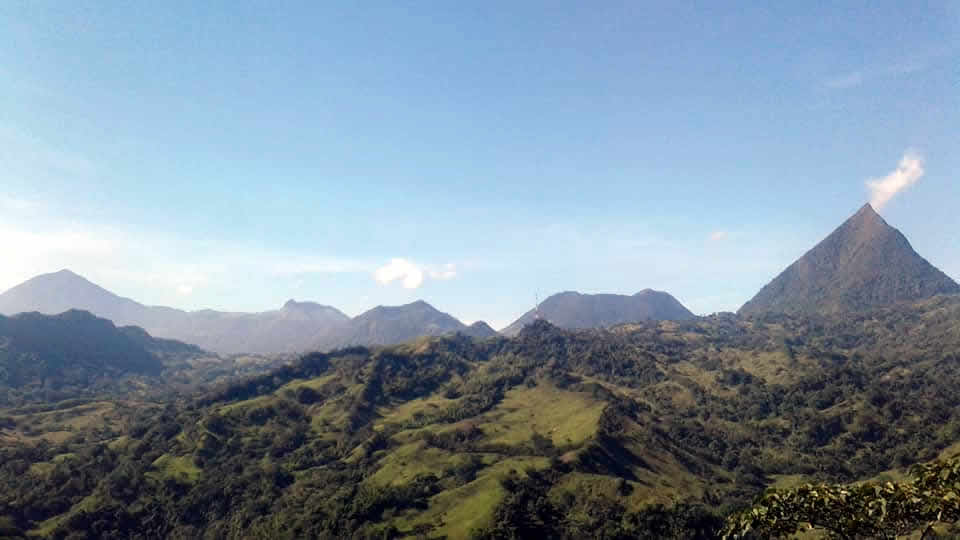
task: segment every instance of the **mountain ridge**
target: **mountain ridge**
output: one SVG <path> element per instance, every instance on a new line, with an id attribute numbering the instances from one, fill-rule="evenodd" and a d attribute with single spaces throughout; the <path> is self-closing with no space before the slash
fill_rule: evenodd
<path id="1" fill-rule="evenodd" d="M 351 319 L 351 328 L 346 336 L 335 343 L 336 346 L 364 345 L 382 345 L 406 342 L 418 337 L 435 336 L 460 332 L 475 337 L 489 337 L 495 334 L 487 334 L 483 327 L 490 328 L 484 322 L 482 327 L 475 323 L 469 327 L 448 313 L 442 312 L 423 300 L 418 300 L 407 304 L 398 306 L 377 306 Z"/>
<path id="2" fill-rule="evenodd" d="M 178 349 L 199 353 L 203 352 L 175 342 L 154 339 L 138 327 L 118 327 L 111 321 L 80 310 L 69 310 L 57 315 L 46 315 L 36 312 L 21 313 L 10 317 L 0 315 L 0 386 L 16 388 L 31 384 L 54 388 L 74 382 L 126 374 L 159 375 L 163 368 L 162 360 L 151 351 Z"/>
<path id="3" fill-rule="evenodd" d="M 488 325 L 468 325 L 420 300 L 401 306 L 378 306 L 352 319 L 333 306 L 307 301 L 287 300 L 280 309 L 252 313 L 219 311 L 210 309 L 188 311 L 162 306 L 148 306 L 118 295 L 65 268 L 57 272 L 36 276 L 0 294 L 0 313 L 12 314 L 35 311 L 53 316 L 76 308 L 113 321 L 118 326 L 140 326 L 153 336 L 183 341 L 222 354 L 251 353 L 261 354 L 306 352 L 312 350 L 323 350 L 352 345 L 387 345 L 411 340 L 418 337 L 460 332 L 478 338 L 489 337 L 496 334 Z"/>
<path id="4" fill-rule="evenodd" d="M 687 320 L 695 318 L 694 314 L 668 293 L 647 288 L 632 295 L 605 294 L 585 294 L 574 291 L 566 291 L 554 294 L 526 313 L 501 331 L 505 335 L 511 336 L 516 335 L 526 326 L 532 323 L 539 317 L 547 320 L 559 327 L 570 329 L 607 327 L 619 324 L 644 320 Z"/>

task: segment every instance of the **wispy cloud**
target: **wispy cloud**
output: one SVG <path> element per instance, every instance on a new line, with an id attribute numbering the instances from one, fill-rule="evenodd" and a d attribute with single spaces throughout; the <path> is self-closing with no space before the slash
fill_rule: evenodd
<path id="1" fill-rule="evenodd" d="M 416 289 L 423 285 L 426 279 L 444 280 L 453 279 L 457 274 L 455 265 L 450 263 L 437 267 L 426 265 L 419 265 L 410 260 L 403 258 L 395 258 L 374 271 L 374 278 L 379 284 L 386 285 L 399 281 L 406 289 Z"/>
<path id="2" fill-rule="evenodd" d="M 23 226 L 9 222 L 9 214 L 3 214 L 7 221 L 0 221 L 0 244 L 7 253 L 11 254 L 0 267 L 0 290 L 14 285 L 37 273 L 57 270 L 72 265 L 97 260 L 105 260 L 115 252 L 116 244 L 113 238 L 78 225 L 65 225 L 47 228 L 42 228 L 35 225 Z"/>
<path id="3" fill-rule="evenodd" d="M 308 274 L 332 274 L 356 272 L 370 272 L 375 265 L 363 261 L 345 258 L 333 257 L 305 257 L 293 255 L 288 255 L 269 265 L 269 271 L 275 275 L 286 276 L 294 276 Z"/>
<path id="4" fill-rule="evenodd" d="M 375 259 L 314 255 L 239 244 L 214 243 L 162 233 L 141 231 L 125 227 L 67 221 L 57 210 L 3 193 L 0 197 L 0 245 L 8 252 L 15 255 L 0 265 L 0 292 L 36 275 L 68 268 L 119 293 L 144 301 L 182 307 L 197 302 L 192 307 L 217 307 L 236 308 L 231 294 L 245 285 L 257 287 L 267 283 L 281 291 L 297 289 L 326 275 L 354 274 L 358 280 L 371 275 L 381 284 L 399 283 L 407 289 L 417 289 L 429 280 L 450 280 L 459 274 L 455 264 L 422 264 L 406 258 L 396 258 L 383 265 Z M 226 301 L 226 306 L 208 306 L 212 299 Z"/>
<path id="5" fill-rule="evenodd" d="M 6 126 L 0 126 L 0 163 L 4 164 L 4 174 L 24 175 L 29 174 L 54 174 L 59 176 L 82 177 L 94 174 L 97 170 L 96 164 L 84 155 L 54 146 L 25 131 Z"/>
<path id="6" fill-rule="evenodd" d="M 834 89 L 846 89 L 860 86 L 864 81 L 864 74 L 860 71 L 854 71 L 849 73 L 829 78 L 823 83 L 827 88 Z"/>
<path id="7" fill-rule="evenodd" d="M 25 199 L 19 198 L 13 196 L 0 194 L 0 209 L 7 211 L 22 212 L 32 210 L 37 206 L 32 202 Z"/>
<path id="8" fill-rule="evenodd" d="M 436 268 L 426 267 L 427 274 L 431 279 L 444 280 L 454 279 L 457 275 L 457 270 L 455 265 L 451 263 L 448 263 Z"/>
<path id="9" fill-rule="evenodd" d="M 712 232 L 709 236 L 709 240 L 716 242 L 727 240 L 729 237 L 729 232 L 721 230 Z"/>
<path id="10" fill-rule="evenodd" d="M 867 66 L 832 75 L 821 81 L 823 87 L 833 90 L 842 90 L 854 88 L 876 80 L 906 76 L 926 70 L 934 61 L 950 53 L 950 48 L 931 51 L 895 61 L 886 64 Z"/>
<path id="11" fill-rule="evenodd" d="M 885 207 L 887 203 L 902 191 L 917 183 L 924 174 L 924 163 L 922 157 L 913 152 L 907 152 L 901 159 L 896 169 L 882 178 L 869 179 L 865 182 L 870 194 L 870 202 L 877 211 Z"/>
<path id="12" fill-rule="evenodd" d="M 180 296 L 188 296 L 227 273 L 218 265 L 181 262 L 164 257 L 162 261 L 146 259 L 133 248 L 118 246 L 117 253 L 123 257 L 138 260 L 149 260 L 148 270 L 127 264 L 92 266 L 97 275 L 106 278 L 110 282 L 131 283 L 142 287 L 175 293 Z"/>
<path id="13" fill-rule="evenodd" d="M 16 254 L 17 258 L 27 258 L 38 255 L 56 255 L 101 256 L 110 254 L 113 250 L 112 242 L 103 236 L 78 227 L 70 227 L 38 232 L 0 225 L 0 243 L 8 253 Z"/>

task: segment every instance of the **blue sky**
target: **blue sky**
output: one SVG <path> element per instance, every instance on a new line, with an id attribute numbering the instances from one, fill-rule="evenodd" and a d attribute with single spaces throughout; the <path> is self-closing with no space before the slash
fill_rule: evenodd
<path id="1" fill-rule="evenodd" d="M 925 256 L 956 279 L 960 271 L 960 3 L 844 2 L 834 6 L 749 4 L 708 6 L 673 2 L 545 2 L 156 3 L 4 2 L 0 8 L 0 244 L 6 245 L 0 289 L 42 272 L 68 267 L 119 293 L 147 303 L 194 309 L 264 310 L 293 298 L 335 305 L 352 315 L 379 304 L 398 304 L 422 298 L 466 321 L 485 319 L 500 328 L 531 307 L 536 297 L 563 290 L 630 293 L 649 287 L 669 291 L 697 313 L 734 309 L 870 198 L 867 181 L 888 177 L 907 185 L 881 211 Z"/>

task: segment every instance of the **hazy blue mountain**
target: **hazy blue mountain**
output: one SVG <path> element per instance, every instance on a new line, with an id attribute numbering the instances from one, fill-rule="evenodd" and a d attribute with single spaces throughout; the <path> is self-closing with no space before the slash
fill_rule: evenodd
<path id="1" fill-rule="evenodd" d="M 539 317 L 548 321 L 557 326 L 568 329 L 587 328 L 601 328 L 629 322 L 635 322 L 645 320 L 688 320 L 696 317 L 671 295 L 664 292 L 646 289 L 633 295 L 601 294 L 583 294 L 571 291 L 554 294 L 539 304 Z M 511 337 L 518 334 L 523 327 L 537 319 L 537 308 L 530 310 L 500 332 Z"/>
<path id="2" fill-rule="evenodd" d="M 497 335 L 498 333 L 484 321 L 477 321 L 463 329 L 457 331 L 463 334 L 474 338 L 481 339 Z"/>
<path id="3" fill-rule="evenodd" d="M 58 272 L 40 275 L 12 288 L 0 295 L 0 313 L 11 315 L 17 313 L 34 311 L 46 314 L 58 314 L 73 309 L 85 310 L 110 320 L 119 325 L 132 324 L 134 320 L 141 321 L 149 318 L 149 308 L 130 299 L 118 296 L 74 273 L 66 269 Z"/>
<path id="4" fill-rule="evenodd" d="M 182 341 L 219 353 L 289 353 L 327 349 L 349 345 L 367 345 L 400 343 L 422 336 L 432 336 L 456 332 L 480 338 L 497 334 L 485 323 L 480 322 L 468 327 L 455 318 L 421 301 L 403 306 L 377 307 L 353 319 L 333 307 L 311 302 L 287 301 L 281 309 L 255 313 L 239 313 L 210 310 L 186 311 L 160 306 L 147 306 L 126 298 L 120 297 L 68 270 L 37 276 L 0 295 L 0 313 L 11 314 L 34 311 L 47 314 L 57 314 L 72 309 L 81 309 L 110 320 L 116 324 L 142 327 L 149 335 Z"/>
<path id="5" fill-rule="evenodd" d="M 867 204 L 826 238 L 786 269 L 739 310 L 740 315 L 750 315 L 767 312 L 776 312 L 793 314 L 816 313 L 826 314 L 867 309 L 905 301 L 915 301 L 941 294 L 960 294 L 960 286 L 914 251 L 908 240 L 896 229 L 889 225 Z"/>
<path id="6" fill-rule="evenodd" d="M 423 336 L 437 336 L 455 332 L 468 333 L 468 327 L 452 316 L 438 310 L 426 302 L 420 300 L 409 304 L 398 306 L 378 306 L 359 315 L 350 321 L 348 332 L 332 344 L 337 346 L 354 345 L 372 345 L 402 343 Z M 482 332 L 482 328 L 473 329 Z"/>
<path id="7" fill-rule="evenodd" d="M 141 327 L 154 336 L 169 338 L 195 344 L 205 349 L 221 353 L 271 353 L 304 351 L 333 334 L 341 335 L 350 318 L 333 307 L 307 302 L 288 301 L 281 309 L 257 313 L 237 313 L 203 310 L 190 312 L 161 306 L 147 306 L 114 294 L 67 269 L 55 273 L 40 275 L 25 282 L 0 295 L 0 313 L 9 314 L 34 311 L 47 314 L 57 314 L 72 309 L 84 310 L 112 321 L 117 325 L 133 325 Z"/>

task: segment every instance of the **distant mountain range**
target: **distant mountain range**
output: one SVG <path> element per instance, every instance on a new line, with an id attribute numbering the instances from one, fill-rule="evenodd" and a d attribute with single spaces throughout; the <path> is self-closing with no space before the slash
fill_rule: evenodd
<path id="1" fill-rule="evenodd" d="M 697 317 L 668 293 L 646 289 L 631 296 L 611 294 L 585 294 L 569 291 L 552 295 L 501 331 L 504 335 L 511 336 L 517 335 L 522 328 L 535 321 L 538 317 L 560 327 L 568 329 L 595 328 L 606 327 L 629 322 L 648 320 L 688 320 Z"/>
<path id="2" fill-rule="evenodd" d="M 337 309 L 312 303 L 287 302 L 281 309 L 259 313 L 237 313 L 203 310 L 191 312 L 160 306 L 147 306 L 115 294 L 68 270 L 63 270 L 55 273 L 40 275 L 21 284 L 0 295 L 0 313 L 10 314 L 34 311 L 47 314 L 56 314 L 71 309 L 81 309 L 111 320 L 118 325 L 135 325 L 143 328 L 152 335 L 175 339 L 200 346 L 205 349 L 222 353 L 255 353 L 294 352 L 307 349 L 325 341 L 345 327 L 351 319 Z"/>
<path id="3" fill-rule="evenodd" d="M 352 319 L 334 307 L 308 302 L 287 301 L 281 309 L 255 313 L 240 313 L 203 310 L 190 312 L 161 306 L 147 306 L 115 294 L 68 270 L 36 276 L 0 295 L 0 313 L 40 312 L 46 314 L 57 314 L 72 309 L 83 309 L 120 325 L 140 326 L 152 335 L 179 340 L 219 353 L 282 353 L 322 350 L 350 345 L 373 345 L 399 343 L 420 337 L 460 332 L 479 338 L 495 335 L 495 331 L 482 322 L 469 326 L 421 301 L 401 306 L 374 308 Z"/>
<path id="4" fill-rule="evenodd" d="M 868 203 L 825 239 L 791 265 L 738 311 L 742 316 L 768 312 L 777 312 L 791 314 L 833 314 L 867 309 L 908 301 L 915 301 L 941 294 L 960 294 L 960 286 L 914 251 L 908 240 L 896 229 L 887 224 Z"/>
<path id="5" fill-rule="evenodd" d="M 211 310 L 187 311 L 161 306 L 147 306 L 115 294 L 68 270 L 37 276 L 0 294 L 0 313 L 40 312 L 46 314 L 56 314 L 72 309 L 81 309 L 111 320 L 118 325 L 140 326 L 152 335 L 181 341 L 223 354 L 248 353 L 292 353 L 313 350 L 324 350 L 353 345 L 385 345 L 409 341 L 418 337 L 460 333 L 476 338 L 485 338 L 497 335 L 496 331 L 482 320 L 469 325 L 421 300 L 401 306 L 379 306 L 352 318 L 333 307 L 311 302 L 287 301 L 281 309 L 255 313 L 224 312 Z M 632 296 L 607 294 L 585 295 L 573 292 L 560 293 L 549 298 L 540 305 L 541 316 L 559 326 L 567 328 L 592 328 L 649 319 L 692 319 L 694 315 L 668 294 L 647 289 Z M 512 336 L 536 318 L 534 308 L 503 331 Z"/>
<path id="6" fill-rule="evenodd" d="M 423 336 L 434 336 L 459 332 L 480 339 L 498 334 L 482 320 L 469 326 L 421 300 L 401 306 L 378 306 L 352 319 L 332 306 L 290 300 L 279 309 L 256 313 L 240 313 L 203 310 L 190 312 L 162 306 L 147 306 L 115 294 L 70 271 L 64 270 L 30 279 L 0 295 L 0 313 L 38 312 L 53 315 L 77 308 L 111 320 L 118 326 L 140 326 L 153 336 L 174 339 L 220 353 L 292 353 L 357 345 L 384 345 L 404 342 Z M 915 301 L 941 294 L 960 294 L 960 286 L 916 253 L 903 235 L 884 221 L 868 204 L 766 286 L 738 312 L 745 316 L 770 312 L 794 314 L 831 314 L 868 309 L 905 301 Z M 539 318 L 566 329 L 598 328 L 645 320 L 688 320 L 696 317 L 669 293 L 647 289 L 633 295 L 562 293 L 554 294 L 502 330 L 503 335 L 512 336 Z"/>

